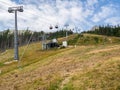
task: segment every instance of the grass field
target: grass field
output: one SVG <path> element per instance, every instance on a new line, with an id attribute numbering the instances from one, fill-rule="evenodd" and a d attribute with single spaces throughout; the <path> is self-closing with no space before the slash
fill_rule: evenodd
<path id="1" fill-rule="evenodd" d="M 119 38 L 112 37 L 108 37 L 112 42 L 108 40 L 108 42 L 104 44 L 94 44 L 94 41 L 89 44 L 91 45 L 87 45 L 86 42 L 85 42 L 81 40 L 85 40 L 83 37 L 82 38 L 78 38 L 78 40 L 76 40 L 76 47 L 74 47 L 74 45 L 67 48 L 61 49 L 55 49 L 44 51 L 41 50 L 41 45 L 40 43 L 36 43 L 30 44 L 23 57 L 19 63 L 18 62 L 14 62 L 9 64 L 4 64 L 4 63 L 9 61 L 13 61 L 13 51 L 12 49 L 0 54 L 0 68 L 1 72 L 0 77 L 0 90 L 120 90 L 120 49 Z M 86 34 L 84 37 L 91 37 L 90 40 L 92 40 L 92 37 L 98 37 L 103 38 L 103 36 L 89 35 Z M 21 57 L 23 51 L 26 46 L 24 46 L 19 48 L 20 54 Z M 87 41 L 87 43 L 90 42 L 90 41 Z M 72 39 L 72 37 L 69 38 Z"/>

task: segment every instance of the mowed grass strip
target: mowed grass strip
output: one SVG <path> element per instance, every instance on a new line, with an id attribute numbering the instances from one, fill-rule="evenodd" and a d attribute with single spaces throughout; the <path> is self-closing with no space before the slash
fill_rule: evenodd
<path id="1" fill-rule="evenodd" d="M 24 55 L 20 62 L 16 62 L 6 65 L 5 66 L 2 62 L 1 65 L 0 69 L 2 70 L 2 74 L 1 75 L 11 71 L 15 69 L 16 69 L 20 68 L 18 67 L 23 68 L 39 61 L 40 61 L 44 62 L 41 60 L 45 60 L 43 59 L 47 58 L 51 56 L 53 56 L 60 53 L 70 49 L 71 49 L 73 48 L 61 49 L 56 49 L 44 51 L 41 50 L 41 47 L 39 43 L 34 43 L 36 44 L 30 44 L 30 45 L 27 50 L 26 50 Z M 21 56 L 23 52 L 25 47 L 21 47 L 20 50 L 20 54 Z M 8 60 L 6 61 L 9 61 L 9 57 Z M 6 58 L 6 55 L 5 56 Z"/>

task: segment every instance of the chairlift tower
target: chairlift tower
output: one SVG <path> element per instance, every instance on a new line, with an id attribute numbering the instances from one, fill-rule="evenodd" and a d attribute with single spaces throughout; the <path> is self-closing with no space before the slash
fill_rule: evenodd
<path id="1" fill-rule="evenodd" d="M 67 29 L 68 29 L 69 24 L 65 24 L 64 26 L 66 27 L 66 40 L 67 42 L 68 33 Z"/>
<path id="2" fill-rule="evenodd" d="M 46 34 L 44 32 L 42 35 L 42 50 L 46 50 Z"/>
<path id="3" fill-rule="evenodd" d="M 15 13 L 15 25 L 14 38 L 14 60 L 19 60 L 19 56 L 18 45 L 18 33 L 17 20 L 17 11 L 22 12 L 23 12 L 23 6 L 19 6 L 17 7 L 9 7 L 8 10 L 9 13 Z"/>
<path id="4" fill-rule="evenodd" d="M 59 36 L 57 35 L 59 35 L 58 32 L 58 27 L 59 29 L 58 25 L 55 25 L 55 28 L 57 31 L 56 30 L 57 34 L 56 40 Z"/>
<path id="5" fill-rule="evenodd" d="M 58 27 L 58 24 L 56 24 L 54 28 L 51 24 L 49 28 L 51 30 L 55 28 L 58 32 L 59 25 Z M 56 38 L 57 38 L 57 37 L 56 36 Z"/>

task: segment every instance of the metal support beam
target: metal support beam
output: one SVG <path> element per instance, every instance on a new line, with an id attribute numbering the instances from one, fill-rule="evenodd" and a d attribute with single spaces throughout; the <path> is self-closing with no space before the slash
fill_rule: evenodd
<path id="1" fill-rule="evenodd" d="M 19 56 L 18 45 L 18 35 L 17 22 L 17 10 L 15 10 L 15 25 L 14 38 L 14 58 L 15 60 L 19 60 Z"/>
<path id="2" fill-rule="evenodd" d="M 15 13 L 15 25 L 14 38 L 14 60 L 19 60 L 19 56 L 18 43 L 18 33 L 17 20 L 17 11 L 22 12 L 23 12 L 23 6 L 18 6 L 20 7 L 9 7 L 8 10 L 9 13 Z"/>
<path id="3" fill-rule="evenodd" d="M 67 29 L 66 32 L 66 40 L 67 42 L 68 33 Z"/>

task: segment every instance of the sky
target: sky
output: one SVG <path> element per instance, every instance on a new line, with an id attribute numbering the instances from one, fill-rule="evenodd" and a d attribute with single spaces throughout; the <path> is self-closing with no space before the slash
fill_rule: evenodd
<path id="1" fill-rule="evenodd" d="M 56 25 L 60 26 L 59 27 L 58 29 L 61 29 L 66 28 L 65 25 L 68 25 L 67 29 L 73 29 L 77 27 L 78 29 L 82 31 L 89 30 L 94 26 L 105 25 L 109 24 L 111 25 L 115 25 L 120 24 L 120 0 L 0 0 L 0 31 L 8 29 L 8 28 L 14 30 L 14 21 L 15 17 L 14 13 L 8 13 L 8 7 L 10 7 L 23 6 L 24 12 L 17 12 L 18 20 L 18 29 L 21 30 L 25 30 L 29 28 L 30 30 L 37 31 L 42 31 L 42 30 L 46 32 L 56 31 L 55 26 Z M 53 28 L 51 31 L 48 27 L 53 26 Z"/>

